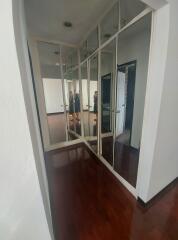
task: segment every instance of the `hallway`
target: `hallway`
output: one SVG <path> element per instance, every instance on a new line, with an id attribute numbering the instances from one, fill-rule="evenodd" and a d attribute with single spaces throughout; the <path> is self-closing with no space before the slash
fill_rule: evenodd
<path id="1" fill-rule="evenodd" d="M 161 196 L 152 201 L 148 207 L 144 207 L 138 202 L 134 198 L 109 171 L 87 148 L 83 143 L 74 148 L 72 147 L 66 149 L 56 150 L 46 153 L 45 157 L 49 183 L 52 211 L 56 240 L 147 240 L 177 240 L 178 226 L 178 187 L 177 183 L 172 184 Z"/>

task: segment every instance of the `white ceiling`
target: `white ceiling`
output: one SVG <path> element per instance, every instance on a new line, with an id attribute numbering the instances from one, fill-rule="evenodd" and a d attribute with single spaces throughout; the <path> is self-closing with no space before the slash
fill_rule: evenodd
<path id="1" fill-rule="evenodd" d="M 41 42 L 38 43 L 38 48 L 40 60 L 41 65 L 48 65 L 55 66 L 57 62 L 58 64 L 60 61 L 60 56 L 55 54 L 56 51 L 60 53 L 60 49 L 59 45 Z M 149 14 L 124 31 L 119 35 L 119 42 L 120 44 L 128 39 L 131 39 L 134 35 L 140 33 L 138 32 L 146 31 L 150 32 L 151 30 L 151 14 Z M 64 58 L 70 54 L 72 54 L 77 56 L 77 52 L 74 48 L 62 47 L 61 50 L 61 54 L 63 59 L 63 63 L 67 63 L 67 59 Z M 112 52 L 115 47 L 115 41 L 113 41 L 103 49 L 102 52 Z"/>
<path id="2" fill-rule="evenodd" d="M 43 38 L 51 40 L 56 40 L 76 45 L 80 43 L 83 38 L 99 19 L 116 0 L 25 0 L 25 7 L 27 22 L 28 29 L 30 33 L 34 36 Z M 63 21 L 70 21 L 73 25 L 72 29 L 68 29 L 63 26 Z"/>

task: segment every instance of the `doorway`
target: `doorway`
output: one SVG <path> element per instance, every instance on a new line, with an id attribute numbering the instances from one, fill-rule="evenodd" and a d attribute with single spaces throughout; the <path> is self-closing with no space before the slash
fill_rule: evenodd
<path id="1" fill-rule="evenodd" d="M 123 64 L 118 66 L 117 83 L 117 92 L 116 113 L 116 139 L 120 142 L 127 145 L 130 145 L 132 134 L 133 113 L 134 107 L 135 86 L 136 72 L 136 61 L 131 62 Z"/>
<path id="2" fill-rule="evenodd" d="M 111 98 L 112 94 L 111 89 L 112 91 L 112 78 L 111 73 L 110 73 L 106 75 L 101 77 L 101 132 L 103 133 L 107 133 L 111 131 L 111 125 L 112 121 L 111 116 L 111 108 L 112 100 Z"/>

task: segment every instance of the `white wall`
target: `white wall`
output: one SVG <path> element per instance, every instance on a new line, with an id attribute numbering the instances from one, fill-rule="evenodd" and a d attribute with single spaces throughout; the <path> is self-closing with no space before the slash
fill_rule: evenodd
<path id="1" fill-rule="evenodd" d="M 12 8 L 12 0 L 1 0 L 0 19 L 0 27 L 2 36 L 0 39 L 0 53 L 1 51 L 0 65 L 1 79 L 2 77 L 0 92 L 0 107 L 1 111 L 0 126 L 1 137 L 0 142 L 1 146 L 0 151 L 1 160 L 0 161 L 0 186 L 1 190 L 0 205 L 0 239 L 5 240 L 29 240 L 33 239 L 36 240 L 40 239 L 49 240 L 51 239 L 45 214 L 43 202 L 35 163 L 35 159 L 32 145 L 24 99 L 16 49 L 13 25 Z M 16 1 L 16 6 L 18 6 L 18 1 Z"/>
<path id="2" fill-rule="evenodd" d="M 59 79 L 43 78 L 43 84 L 45 100 L 46 110 L 47 114 L 52 113 L 64 112 L 63 94 L 62 89 L 62 81 L 63 80 Z"/>
<path id="3" fill-rule="evenodd" d="M 178 30 L 177 26 L 178 18 L 177 14 L 178 8 L 178 2 L 175 0 L 170 0 L 170 6 L 168 5 L 157 11 L 155 18 L 155 37 L 152 48 L 152 62 L 150 62 L 150 69 L 149 86 L 146 103 L 143 137 L 142 149 L 140 158 L 141 164 L 139 168 L 139 195 L 144 201 L 148 201 L 178 176 L 178 160 L 177 156 L 178 142 L 178 110 L 177 108 L 178 96 L 177 92 L 178 88 L 178 71 L 177 73 L 178 65 L 178 48 L 177 44 L 178 40 Z M 150 146 L 148 146 L 148 141 L 150 142 Z M 150 110 L 154 108 L 154 112 Z"/>
<path id="4" fill-rule="evenodd" d="M 145 98 L 147 78 L 148 64 L 149 53 L 150 41 L 150 32 L 149 30 L 146 30 L 138 32 L 134 35 L 132 35 L 125 39 L 125 38 L 120 41 L 119 40 L 118 57 L 118 65 L 122 64 L 135 60 L 137 60 L 136 78 L 135 87 L 134 108 L 133 117 L 132 132 L 131 145 L 136 148 L 139 148 L 141 139 L 142 125 L 143 121 L 143 117 Z"/>
<path id="5" fill-rule="evenodd" d="M 88 105 L 87 107 L 88 103 L 88 88 L 87 79 L 82 79 L 81 83 L 82 81 L 82 96 L 83 106 L 83 110 L 88 110 Z"/>
<path id="6" fill-rule="evenodd" d="M 175 0 L 170 0 L 170 4 L 157 11 L 154 18 L 154 27 L 149 71 L 148 84 L 148 88 L 146 98 L 143 129 L 142 143 L 139 168 L 138 181 L 138 192 L 140 197 L 146 202 L 148 201 L 178 176 L 178 161 L 177 156 L 178 138 L 177 134 L 178 128 L 177 121 L 178 123 L 178 111 L 176 107 L 178 100 L 177 90 L 178 88 L 177 80 L 178 76 L 177 70 L 178 66 L 178 49 L 177 45 L 178 37 L 177 20 L 178 2 Z"/>
<path id="7" fill-rule="evenodd" d="M 98 82 L 96 81 L 90 80 L 90 107 L 91 105 L 90 111 L 94 111 L 94 94 L 96 90 L 97 92 L 97 86 Z"/>
<path id="8" fill-rule="evenodd" d="M 88 102 L 88 98 L 87 81 L 86 79 L 82 79 L 82 92 L 83 108 L 84 110 L 88 110 L 88 106 L 87 108 Z M 97 92 L 97 81 L 95 81 L 91 80 L 90 82 L 89 89 L 90 97 L 89 95 L 90 99 L 90 107 L 91 105 L 90 111 L 94 111 L 94 94 L 96 90 Z"/>

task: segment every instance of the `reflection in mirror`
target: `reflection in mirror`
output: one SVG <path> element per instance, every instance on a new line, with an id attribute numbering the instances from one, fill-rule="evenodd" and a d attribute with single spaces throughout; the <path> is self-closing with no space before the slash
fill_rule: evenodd
<path id="1" fill-rule="evenodd" d="M 112 166 L 113 164 L 113 112 L 112 114 L 114 99 L 114 92 L 113 90 L 114 80 L 116 72 L 116 41 L 114 40 L 104 48 L 102 49 L 101 54 L 101 131 L 102 151 L 102 155 Z"/>
<path id="2" fill-rule="evenodd" d="M 98 121 L 98 55 L 96 55 L 90 59 L 90 68 L 89 73 L 90 71 L 89 84 L 89 134 L 88 141 L 91 146 L 96 153 L 97 151 L 98 140 L 97 135 L 98 131 L 97 127 Z"/>
<path id="3" fill-rule="evenodd" d="M 87 39 L 87 54 L 88 56 L 92 54 L 98 47 L 99 46 L 98 33 L 98 28 L 97 28 L 92 31 Z"/>
<path id="4" fill-rule="evenodd" d="M 84 136 L 88 136 L 90 135 L 89 132 L 89 96 L 88 92 L 89 93 L 88 76 L 87 62 L 84 62 L 86 63 L 82 64 L 81 69 L 81 76 L 82 92 L 83 108 L 83 116 L 84 132 Z"/>
<path id="5" fill-rule="evenodd" d="M 81 61 L 83 61 L 88 57 L 97 49 L 99 45 L 98 32 L 98 28 L 97 28 L 93 30 L 88 37 L 86 41 L 84 41 L 84 42 L 80 48 L 80 55 Z"/>
<path id="6" fill-rule="evenodd" d="M 151 25 L 151 14 L 149 14 L 120 34 L 118 40 L 118 54 L 117 85 L 116 115 L 115 118 L 116 123 L 115 136 L 116 134 L 115 145 L 114 169 L 127 181 L 133 186 L 136 186 L 137 175 L 141 137 L 143 118 L 144 106 L 146 89 L 148 65 Z"/>
<path id="7" fill-rule="evenodd" d="M 103 43 L 105 42 L 116 33 L 119 29 L 119 4 L 118 1 L 106 15 L 101 22 L 100 26 L 101 30 L 101 43 Z"/>
<path id="8" fill-rule="evenodd" d="M 47 119 L 49 132 L 50 141 L 50 145 L 63 142 L 67 140 L 66 135 L 67 134 L 66 129 L 67 129 L 64 102 L 63 87 L 62 89 L 63 84 L 61 76 L 60 67 L 60 49 L 59 45 L 46 43 L 42 42 L 38 42 L 37 46 L 39 55 L 40 67 L 44 93 L 46 112 Z"/>
<path id="9" fill-rule="evenodd" d="M 121 13 L 120 20 L 120 27 L 122 28 L 126 25 L 134 18 L 140 13 L 148 6 L 141 1 L 139 0 L 120 0 L 120 15 Z"/>
<path id="10" fill-rule="evenodd" d="M 66 47 L 62 46 L 61 49 L 62 61 L 64 76 L 64 90 L 66 107 L 67 119 L 67 126 L 69 139 L 72 140 L 78 138 L 81 133 L 81 120 L 80 111 L 81 113 L 80 106 L 80 98 L 79 83 L 79 79 L 78 68 L 75 67 L 78 63 L 78 58 L 77 49 L 73 48 Z"/>
<path id="11" fill-rule="evenodd" d="M 78 135 L 81 135 L 81 117 L 80 112 L 81 114 L 80 105 L 80 91 L 79 86 L 78 69 L 74 70 L 72 70 L 64 74 L 65 93 L 67 106 L 67 111 L 68 127 L 70 138 L 70 139 L 74 139 L 78 138 Z"/>
<path id="12" fill-rule="evenodd" d="M 81 44 L 83 45 L 80 47 L 80 60 L 81 62 L 85 60 L 88 56 L 87 49 L 87 41 L 85 41 Z"/>

